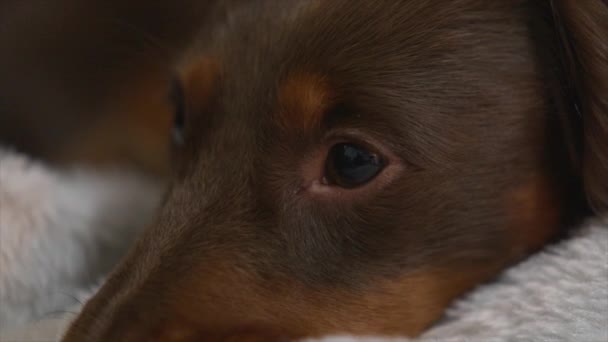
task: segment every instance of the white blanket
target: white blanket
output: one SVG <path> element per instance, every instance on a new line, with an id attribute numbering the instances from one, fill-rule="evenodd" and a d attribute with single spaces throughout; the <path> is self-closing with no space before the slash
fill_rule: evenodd
<path id="1" fill-rule="evenodd" d="M 508 270 L 494 283 L 480 287 L 464 298 L 456 302 L 448 311 L 446 318 L 421 337 L 413 341 L 420 342 L 482 342 L 521 341 L 608 342 L 608 219 L 598 219 L 578 231 L 569 239 L 547 249 L 524 262 Z M 337 342 L 352 341 L 352 338 L 343 337 L 325 340 L 324 342 Z M 374 337 L 357 341 L 378 341 Z M 407 339 L 397 339 L 401 341 L 411 341 Z"/>
<path id="2" fill-rule="evenodd" d="M 77 302 L 75 296 L 78 291 L 90 286 L 108 271 L 123 254 L 139 230 L 151 217 L 159 200 L 162 187 L 156 181 L 125 170 L 86 170 L 82 169 L 56 170 L 0 146 L 0 341 L 22 341 L 21 337 L 4 337 L 9 329 L 35 320 L 57 315 Z M 38 341 L 50 340 L 46 337 L 34 339 Z"/>
<path id="3" fill-rule="evenodd" d="M 129 173 L 105 173 L 81 171 L 58 172 L 6 150 L 0 151 L 0 341 L 55 341 L 75 314 L 68 313 L 52 318 L 44 314 L 50 311 L 65 310 L 74 304 L 94 277 L 101 276 L 108 266 L 101 260 L 114 260 L 121 255 L 134 233 L 146 221 L 154 207 L 159 189 L 158 185 Z M 485 341 L 563 341 L 608 342 L 608 215 L 592 220 L 568 239 L 547 249 L 505 272 L 496 282 L 479 288 L 453 305 L 445 318 L 416 341 Z M 331 337 L 324 341 L 378 341 L 380 337 Z"/>

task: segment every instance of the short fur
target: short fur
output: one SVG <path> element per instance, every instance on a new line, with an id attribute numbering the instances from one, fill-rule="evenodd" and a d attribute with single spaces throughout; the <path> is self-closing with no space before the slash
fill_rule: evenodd
<path id="1" fill-rule="evenodd" d="M 584 216 L 590 203 L 597 212 L 607 210 L 608 83 L 607 42 L 608 8 L 601 0 L 510 1 L 460 0 L 448 1 L 341 1 L 221 2 L 178 68 L 178 80 L 190 80 L 190 70 L 208 69 L 201 92 L 182 82 L 186 96 L 184 146 L 175 146 L 176 174 L 156 224 L 151 227 L 82 313 L 65 337 L 65 341 L 226 340 L 266 340 L 345 333 L 356 334 L 417 335 L 438 319 L 451 300 L 555 238 L 568 225 Z M 351 190 L 322 185 L 321 178 L 327 148 L 339 141 L 354 141 L 378 150 L 390 164 L 371 184 Z M 321 107 L 296 104 L 297 110 L 325 109 L 317 125 L 301 125 L 302 118 L 284 113 L 285 94 L 292 96 L 293 90 L 323 99 Z"/>

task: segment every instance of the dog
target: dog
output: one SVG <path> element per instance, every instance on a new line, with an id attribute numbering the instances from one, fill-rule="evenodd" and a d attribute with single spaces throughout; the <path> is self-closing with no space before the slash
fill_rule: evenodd
<path id="1" fill-rule="evenodd" d="M 171 95 L 175 113 L 172 148 L 173 177 L 157 218 L 71 326 L 63 341 L 267 341 L 338 334 L 416 336 L 438 320 L 449 302 L 562 235 L 573 221 L 608 210 L 608 5 L 601 0 L 490 1 L 472 0 L 438 1 L 406 0 L 265 1 L 216 3 L 176 65 Z"/>
<path id="2" fill-rule="evenodd" d="M 0 3 L 0 75 L 0 143 L 49 164 L 62 168 L 76 164 L 104 168 L 130 168 L 158 178 L 164 178 L 168 171 L 168 141 L 172 125 L 170 104 L 166 101 L 167 85 L 171 76 L 169 67 L 183 46 L 189 42 L 206 12 L 207 3 L 184 0 L 150 2 L 141 0 L 120 1 L 116 0 L 57 0 L 52 7 L 46 0 L 33 0 L 26 3 L 19 0 L 6 0 Z"/>

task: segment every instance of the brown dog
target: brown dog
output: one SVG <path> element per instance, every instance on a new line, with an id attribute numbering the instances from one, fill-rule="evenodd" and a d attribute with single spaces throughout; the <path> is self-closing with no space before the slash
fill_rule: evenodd
<path id="1" fill-rule="evenodd" d="M 56 164 L 83 163 L 101 165 L 133 166 L 147 172 L 165 174 L 167 167 L 168 142 L 172 120 L 171 109 L 166 97 L 173 61 L 186 44 L 190 42 L 210 4 L 204 1 L 178 0 L 163 0 L 151 2 L 146 0 L 56 0 L 51 3 L 46 0 L 1 0 L 0 6 L 0 144 L 12 146 L 29 155 Z"/>
<path id="2" fill-rule="evenodd" d="M 162 341 L 267 340 L 339 333 L 393 335 L 416 335 L 438 319 L 451 300 L 557 236 L 561 229 L 583 216 L 588 206 L 602 212 L 608 209 L 608 9 L 601 0 L 509 1 L 463 0 L 448 1 L 396 0 L 272 1 L 220 4 L 177 69 L 173 95 L 176 107 L 175 134 L 175 175 L 159 217 L 71 327 L 64 341 Z"/>

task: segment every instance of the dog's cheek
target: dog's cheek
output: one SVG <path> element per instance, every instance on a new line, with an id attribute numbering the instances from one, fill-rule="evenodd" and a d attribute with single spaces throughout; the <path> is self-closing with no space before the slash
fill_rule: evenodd
<path id="1" fill-rule="evenodd" d="M 501 266 L 500 261 L 482 265 L 456 265 L 452 268 L 413 270 L 403 275 L 396 275 L 390 278 L 375 278 L 363 289 L 323 286 L 314 288 L 288 278 L 248 279 L 226 267 L 214 274 L 206 273 L 205 281 L 201 279 L 186 286 L 194 286 L 196 290 L 189 291 L 200 296 L 185 301 L 178 298 L 171 310 L 178 316 L 194 321 L 207 341 L 214 338 L 235 336 L 236 340 L 257 341 L 261 338 L 268 341 L 289 340 L 298 337 L 317 337 L 340 334 L 389 336 L 394 335 L 417 336 L 441 317 L 445 309 L 454 298 L 497 273 Z"/>
<path id="2" fill-rule="evenodd" d="M 560 202 L 548 179 L 541 176 L 533 176 L 521 185 L 512 190 L 507 193 L 507 210 L 509 221 L 509 232 L 511 236 L 512 252 L 516 255 L 523 255 L 540 248 L 557 233 L 560 225 Z"/>

